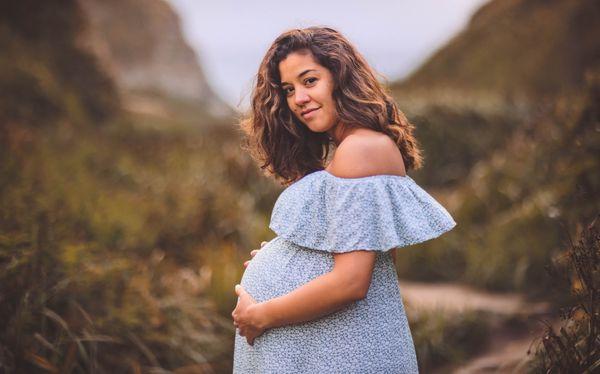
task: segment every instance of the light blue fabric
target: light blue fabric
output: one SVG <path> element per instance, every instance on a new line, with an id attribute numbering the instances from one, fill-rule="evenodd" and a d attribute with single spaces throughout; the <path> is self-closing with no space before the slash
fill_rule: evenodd
<path id="1" fill-rule="evenodd" d="M 332 271 L 335 263 L 334 253 L 362 249 L 372 250 L 376 253 L 371 282 L 366 297 L 324 317 L 310 321 L 268 329 L 250 346 L 236 328 L 233 368 L 233 374 L 339 373 L 344 374 L 394 373 L 413 374 L 419 372 L 414 344 L 403 303 L 395 267 L 388 249 L 413 244 L 434 238 L 457 225 L 446 210 L 409 177 L 382 175 L 351 179 L 339 178 L 322 169 L 307 175 L 286 188 L 275 203 L 271 218 L 270 226 L 278 235 L 266 244 L 252 259 L 245 270 L 240 283 L 258 303 L 285 295 L 318 277 Z"/>
<path id="2" fill-rule="evenodd" d="M 341 178 L 323 170 L 306 175 L 291 185 L 282 192 L 275 204 L 271 217 L 270 228 L 280 236 L 296 244 L 309 248 L 338 253 L 360 249 L 385 251 L 397 247 L 402 247 L 432 239 L 452 229 L 456 223 L 446 209 L 424 190 L 409 176 L 379 175 L 357 178 Z"/>

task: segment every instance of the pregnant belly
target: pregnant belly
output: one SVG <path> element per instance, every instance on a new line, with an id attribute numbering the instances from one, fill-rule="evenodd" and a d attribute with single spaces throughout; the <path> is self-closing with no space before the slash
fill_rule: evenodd
<path id="1" fill-rule="evenodd" d="M 276 237 L 262 247 L 249 263 L 242 277 L 240 284 L 259 302 L 286 294 L 315 278 L 332 270 L 334 264 L 333 257 L 331 253 L 301 247 L 280 237 Z"/>
<path id="2" fill-rule="evenodd" d="M 343 308 L 320 318 L 301 323 L 269 329 L 256 339 L 254 348 L 247 345 L 242 337 L 236 336 L 236 346 L 238 358 L 246 354 L 255 354 L 259 357 L 290 357 L 290 348 L 300 360 L 309 360 L 314 357 L 317 362 L 323 362 L 323 355 L 328 356 L 332 352 L 338 352 L 341 346 L 349 353 L 348 342 L 355 342 L 354 355 L 360 359 L 366 350 L 380 353 L 384 357 L 408 357 L 409 353 L 401 353 L 408 347 L 412 347 L 406 316 L 403 308 L 395 271 L 391 257 L 378 252 L 373 272 L 371 284 L 366 298 L 350 303 Z M 332 253 L 301 247 L 280 237 L 277 237 L 261 248 L 250 262 L 243 275 L 240 283 L 259 303 L 288 293 L 317 277 L 332 270 L 334 265 L 334 257 Z"/>

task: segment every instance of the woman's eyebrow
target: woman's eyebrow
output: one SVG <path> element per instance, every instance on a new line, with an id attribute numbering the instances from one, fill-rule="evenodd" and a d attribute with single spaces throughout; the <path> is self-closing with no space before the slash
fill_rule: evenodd
<path id="1" fill-rule="evenodd" d="M 315 72 L 318 70 L 314 69 L 309 69 L 305 70 L 299 74 L 298 74 L 297 78 L 301 78 L 304 75 L 311 71 L 315 71 Z M 287 82 L 281 82 L 281 85 L 288 84 L 290 83 Z"/>

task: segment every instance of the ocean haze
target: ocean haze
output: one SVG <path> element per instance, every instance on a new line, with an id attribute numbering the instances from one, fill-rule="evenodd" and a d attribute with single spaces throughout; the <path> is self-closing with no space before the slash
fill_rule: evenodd
<path id="1" fill-rule="evenodd" d="M 316 25 L 326 25 L 337 29 L 350 39 L 373 67 L 388 80 L 395 80 L 404 78 L 465 26 L 473 13 L 488 0 L 447 0 L 442 2 L 434 0 L 406 1 L 377 0 L 369 1 L 321 1 L 309 0 L 295 3 L 270 0 L 252 2 L 227 0 L 212 2 L 202 2 L 195 0 L 169 0 L 181 18 L 184 35 L 197 54 L 200 63 L 211 86 L 227 102 L 239 110 L 245 110 L 248 106 L 251 87 L 259 64 L 268 47 L 277 36 L 286 29 Z"/>

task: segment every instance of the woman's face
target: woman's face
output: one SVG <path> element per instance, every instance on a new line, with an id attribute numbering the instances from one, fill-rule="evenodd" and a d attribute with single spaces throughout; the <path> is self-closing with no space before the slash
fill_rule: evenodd
<path id="1" fill-rule="evenodd" d="M 333 78 L 329 70 L 316 62 L 312 54 L 308 51 L 298 51 L 291 53 L 279 63 L 279 69 L 281 80 L 281 87 L 285 96 L 290 109 L 298 119 L 314 132 L 324 132 L 332 130 L 337 123 L 338 119 L 336 108 L 332 95 L 334 84 Z"/>

